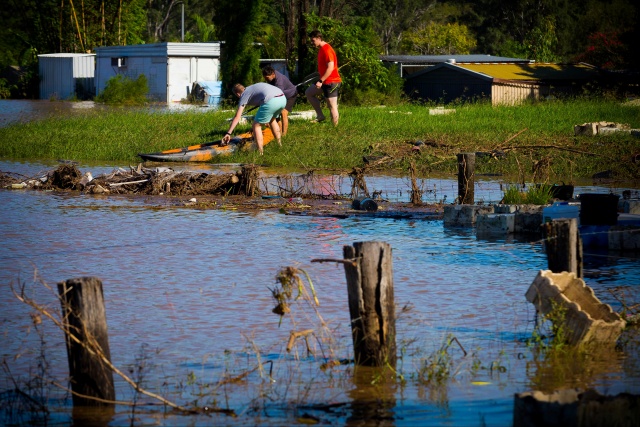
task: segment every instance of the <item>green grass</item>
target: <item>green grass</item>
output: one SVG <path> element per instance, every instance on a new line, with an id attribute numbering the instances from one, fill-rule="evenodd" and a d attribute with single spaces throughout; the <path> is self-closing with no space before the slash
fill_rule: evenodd
<path id="1" fill-rule="evenodd" d="M 340 106 L 340 124 L 336 129 L 329 123 L 314 124 L 303 120 L 291 121 L 289 133 L 283 140 L 282 148 L 274 144 L 267 145 L 263 158 L 250 151 L 219 159 L 220 162 L 254 162 L 275 167 L 349 170 L 363 166 L 363 156 L 389 156 L 393 159 L 381 168 L 406 173 L 412 160 L 417 164 L 419 174 L 442 173 L 457 173 L 456 154 L 462 152 L 500 153 L 505 155 L 480 157 L 476 161 L 476 173 L 496 173 L 517 177 L 519 182 L 532 180 L 534 163 L 544 164 L 546 169 L 536 175 L 537 181 L 567 181 L 610 169 L 621 179 L 636 179 L 640 177 L 640 167 L 631 160 L 640 150 L 640 139 L 624 133 L 599 137 L 573 136 L 573 126 L 587 122 L 606 121 L 629 124 L 633 128 L 640 128 L 640 107 L 607 100 L 575 100 L 532 103 L 514 107 L 494 107 L 485 103 L 450 106 L 456 113 L 444 115 L 428 115 L 431 107 L 409 104 L 381 107 Z M 61 160 L 138 163 L 137 153 L 158 151 L 216 140 L 223 136 L 233 112 L 223 111 L 163 113 L 150 110 L 114 108 L 84 114 L 0 127 L 0 158 L 11 160 Z M 418 151 L 412 149 L 413 143 L 419 140 L 427 143 Z M 310 110 L 310 106 L 300 101 L 296 110 Z M 249 125 L 238 126 L 236 133 L 249 130 Z"/>

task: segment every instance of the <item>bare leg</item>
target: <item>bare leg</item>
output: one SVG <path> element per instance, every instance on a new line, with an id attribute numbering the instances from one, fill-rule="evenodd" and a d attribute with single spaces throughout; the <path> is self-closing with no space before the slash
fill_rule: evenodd
<path id="1" fill-rule="evenodd" d="M 252 126 L 254 137 L 260 154 L 263 155 L 263 139 L 262 128 L 261 124 L 255 121 L 253 121 Z"/>
<path id="2" fill-rule="evenodd" d="M 281 113 L 282 125 L 282 136 L 286 136 L 288 129 L 288 114 L 289 112 L 285 109 L 283 109 Z"/>
<path id="3" fill-rule="evenodd" d="M 333 97 L 325 99 L 327 102 L 329 107 L 330 113 L 331 118 L 334 126 L 337 126 L 339 121 L 338 102 L 338 97 Z"/>
<path id="4" fill-rule="evenodd" d="M 325 120 L 325 117 L 322 111 L 321 105 L 320 101 L 317 96 L 321 94 L 322 90 L 315 87 L 315 85 L 311 85 L 305 92 L 307 99 L 312 106 L 316 112 L 317 116 L 317 120 L 320 121 Z"/>
<path id="5" fill-rule="evenodd" d="M 277 141 L 279 146 L 281 146 L 281 137 L 280 128 L 278 124 L 278 122 L 274 117 L 270 122 L 270 126 L 274 136 L 275 137 Z"/>

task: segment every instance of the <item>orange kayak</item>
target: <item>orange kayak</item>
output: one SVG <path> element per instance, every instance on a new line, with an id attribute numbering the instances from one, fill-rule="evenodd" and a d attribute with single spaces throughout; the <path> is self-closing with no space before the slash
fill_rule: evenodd
<path id="1" fill-rule="evenodd" d="M 171 149 L 153 153 L 139 153 L 138 155 L 144 161 L 169 162 L 206 162 L 220 156 L 228 156 L 245 147 L 252 147 L 256 149 L 253 142 L 253 132 L 248 132 L 236 136 L 226 145 L 221 145 L 221 140 L 181 148 Z M 263 131 L 263 145 L 266 145 L 274 139 L 274 135 L 268 126 Z"/>

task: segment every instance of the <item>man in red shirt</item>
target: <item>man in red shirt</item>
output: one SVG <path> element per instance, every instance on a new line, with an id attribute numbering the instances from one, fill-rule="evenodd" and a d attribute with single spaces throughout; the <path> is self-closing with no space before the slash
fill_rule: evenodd
<path id="1" fill-rule="evenodd" d="M 338 63 L 337 56 L 334 50 L 328 43 L 324 41 L 322 35 L 317 29 L 308 34 L 315 47 L 319 48 L 318 53 L 318 70 L 320 77 L 318 81 L 306 90 L 305 95 L 317 114 L 317 122 L 321 122 L 325 120 L 318 95 L 323 94 L 329 108 L 331 118 L 334 126 L 338 125 L 339 118 L 338 105 L 338 91 L 341 84 L 341 78 L 338 71 Z"/>

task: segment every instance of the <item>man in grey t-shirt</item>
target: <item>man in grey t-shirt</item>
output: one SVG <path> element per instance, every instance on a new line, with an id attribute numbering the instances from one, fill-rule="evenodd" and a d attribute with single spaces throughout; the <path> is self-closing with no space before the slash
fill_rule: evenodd
<path id="1" fill-rule="evenodd" d="M 241 119 L 245 106 L 250 105 L 259 107 L 253 119 L 252 125 L 254 138 L 258 147 L 260 154 L 263 155 L 263 144 L 262 125 L 268 123 L 279 145 L 281 145 L 281 137 L 280 128 L 276 120 L 280 115 L 286 104 L 286 99 L 281 89 L 266 83 L 257 83 L 246 88 L 240 84 L 236 84 L 232 89 L 235 95 L 240 98 L 238 108 L 229 128 L 222 140 L 224 144 L 228 143 L 231 139 L 232 133 L 235 128 Z"/>

